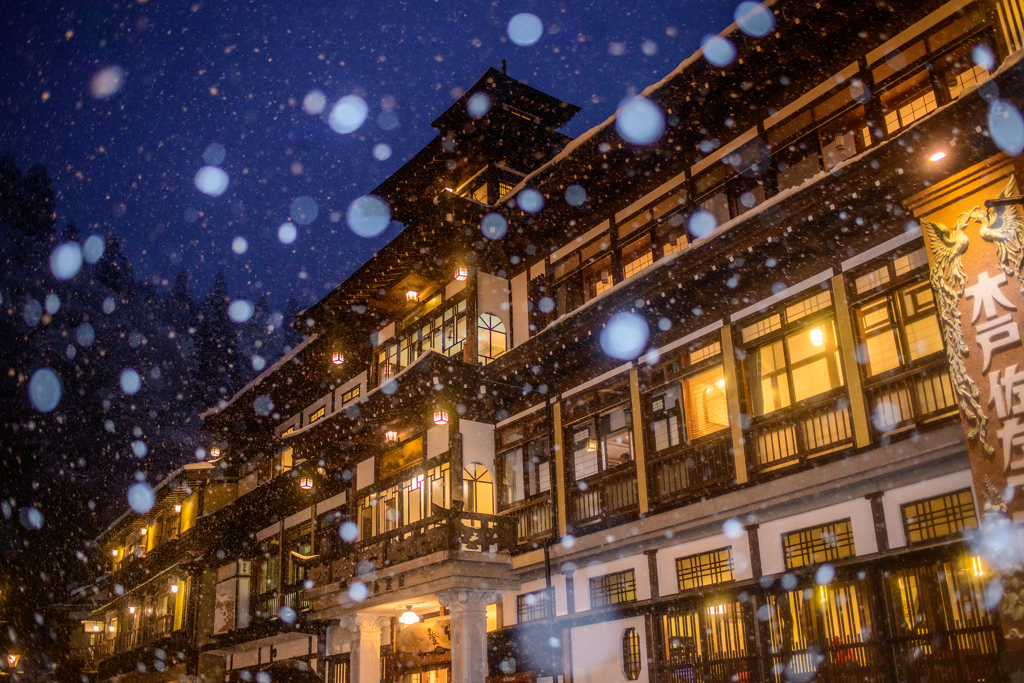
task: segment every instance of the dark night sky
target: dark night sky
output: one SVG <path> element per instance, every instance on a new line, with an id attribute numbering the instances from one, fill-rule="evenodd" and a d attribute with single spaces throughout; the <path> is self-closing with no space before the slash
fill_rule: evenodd
<path id="1" fill-rule="evenodd" d="M 574 137 L 607 118 L 622 98 L 657 81 L 699 47 L 701 36 L 723 30 L 732 20 L 734 0 L 626 0 L 578 2 L 339 1 L 295 0 L 257 3 L 150 0 L 87 3 L 7 0 L 0 30 L 0 154 L 10 154 L 21 167 L 40 162 L 49 167 L 57 194 L 58 226 L 74 220 L 83 234 L 116 234 L 141 279 L 170 282 L 180 267 L 190 272 L 194 297 L 207 291 L 217 270 L 225 272 L 233 295 L 254 300 L 265 293 L 278 311 L 290 296 L 306 307 L 324 295 L 396 233 L 396 225 L 372 241 L 355 236 L 345 225 L 344 212 L 353 199 L 371 190 L 436 135 L 429 123 L 488 68 L 507 59 L 509 75 L 584 109 L 563 132 Z M 218 199 L 201 194 L 192 183 L 210 143 L 223 144 L 230 186 Z M 335 100 L 355 92 L 367 101 L 370 116 L 354 134 L 341 135 L 329 128 L 325 115 Z M 294 198 L 310 195 L 319 205 L 319 217 L 289 246 L 276 237 Z M 510 18 L 530 11 L 544 22 L 544 36 L 530 48 L 513 45 L 505 31 Z M 125 70 L 122 90 L 101 101 L 89 93 L 93 75 L 112 65 Z M 323 90 L 329 102 L 322 118 L 303 112 L 303 98 L 313 89 Z M 392 148 L 390 159 L 377 160 L 373 148 L 383 142 Z M 231 241 L 244 236 L 249 250 L 236 255 Z"/>

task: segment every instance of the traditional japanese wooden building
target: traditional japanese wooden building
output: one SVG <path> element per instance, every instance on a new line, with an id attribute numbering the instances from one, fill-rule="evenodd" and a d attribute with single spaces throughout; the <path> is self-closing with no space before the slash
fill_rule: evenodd
<path id="1" fill-rule="evenodd" d="M 772 3 L 722 33 L 737 53 L 724 67 L 697 53 L 599 127 L 574 140 L 558 132 L 579 109 L 491 69 L 434 123 L 439 137 L 373 192 L 407 228 L 295 323 L 306 340 L 237 395 L 203 416 L 216 454 L 171 476 L 148 516 L 124 516 L 99 540 L 113 560 L 108 600 L 92 617 L 94 669 L 105 679 L 165 680 L 176 671 L 224 683 L 309 678 L 332 683 L 534 681 L 999 681 L 1022 669 L 997 613 L 998 595 L 977 539 L 986 494 L 975 481 L 958 407 L 961 378 L 952 375 L 921 222 L 1021 172 L 1022 120 L 1024 7 L 1019 0 L 929 0 L 853 3 L 822 1 Z M 1010 467 L 1022 454 L 1013 434 L 1003 455 Z"/>

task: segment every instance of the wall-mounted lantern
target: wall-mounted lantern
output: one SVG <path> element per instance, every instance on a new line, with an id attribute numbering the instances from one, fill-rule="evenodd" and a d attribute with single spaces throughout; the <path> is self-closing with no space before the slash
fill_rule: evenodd
<path id="1" fill-rule="evenodd" d="M 129 606 L 128 610 L 130 614 L 135 614 L 136 610 L 137 609 L 133 606 Z"/>
<path id="2" fill-rule="evenodd" d="M 407 302 L 413 303 L 418 301 L 419 297 L 419 293 L 414 290 L 408 290 L 406 293 L 406 298 Z"/>
<path id="3" fill-rule="evenodd" d="M 140 529 L 140 533 L 142 536 L 146 536 L 148 533 L 148 529 L 147 527 L 143 527 Z"/>
<path id="4" fill-rule="evenodd" d="M 334 351 L 331 356 L 331 360 L 332 364 L 337 365 L 342 365 L 345 359 L 343 353 L 339 351 Z"/>
<path id="5" fill-rule="evenodd" d="M 171 593 L 175 594 L 179 592 L 179 587 L 176 581 L 172 581 L 170 588 Z"/>
<path id="6" fill-rule="evenodd" d="M 182 509 L 182 505 L 180 503 L 174 505 L 174 512 L 180 514 Z"/>
<path id="7" fill-rule="evenodd" d="M 113 557 L 117 557 L 118 555 L 118 551 L 115 547 L 111 552 Z"/>
<path id="8" fill-rule="evenodd" d="M 449 420 L 449 416 L 446 410 L 440 409 L 435 409 L 433 416 L 433 420 L 434 424 L 439 426 L 448 424 Z"/>
<path id="9" fill-rule="evenodd" d="M 385 440 L 389 443 L 397 443 L 399 440 L 399 436 L 398 431 L 391 429 L 385 431 Z"/>
<path id="10" fill-rule="evenodd" d="M 20 655 L 14 654 L 7 654 L 7 660 L 9 668 L 16 668 L 20 659 Z"/>
<path id="11" fill-rule="evenodd" d="M 457 266 L 455 273 L 455 281 L 464 281 L 468 279 L 469 272 L 468 267 L 464 266 Z"/>
<path id="12" fill-rule="evenodd" d="M 221 453 L 221 449 L 217 446 L 212 446 L 210 450 L 210 454 L 212 458 L 216 458 L 220 457 Z"/>
<path id="13" fill-rule="evenodd" d="M 300 478 L 299 485 L 301 489 L 306 490 L 311 490 L 313 487 L 313 479 L 309 476 L 304 476 Z"/>

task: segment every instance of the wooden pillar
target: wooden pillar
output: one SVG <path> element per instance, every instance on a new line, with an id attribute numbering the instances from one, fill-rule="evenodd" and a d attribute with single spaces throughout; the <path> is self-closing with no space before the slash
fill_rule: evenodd
<path id="1" fill-rule="evenodd" d="M 477 361 L 477 346 L 478 342 L 477 333 L 478 299 L 478 274 L 476 268 L 470 268 L 470 276 L 466 281 L 465 291 L 466 301 L 466 335 L 463 348 L 463 359 L 467 364 L 476 365 Z"/>
<path id="2" fill-rule="evenodd" d="M 638 378 L 638 369 L 635 364 L 629 371 L 629 377 L 634 450 L 637 479 L 639 512 L 642 516 L 649 512 L 648 484 L 644 443 L 644 421 L 640 398 Z"/>
<path id="3" fill-rule="evenodd" d="M 566 470 L 565 463 L 565 452 L 563 446 L 563 439 L 561 413 L 561 403 L 557 400 L 552 406 L 553 456 L 555 467 L 556 500 L 557 508 L 557 529 L 559 538 L 564 537 L 567 532 Z"/>
<path id="4" fill-rule="evenodd" d="M 865 497 L 870 502 L 878 552 L 884 552 L 890 549 L 885 516 L 882 500 L 883 492 L 876 492 Z"/>
<path id="5" fill-rule="evenodd" d="M 571 569 L 562 569 L 565 580 L 566 590 L 567 613 L 571 615 L 575 613 L 575 598 L 574 575 L 575 570 Z"/>
<path id="6" fill-rule="evenodd" d="M 451 487 L 451 501 L 453 509 L 457 508 L 461 509 L 463 502 L 464 459 L 463 446 L 463 437 L 458 428 L 459 418 L 452 416 L 449 423 L 449 452 L 450 456 L 449 460 Z"/>
<path id="7" fill-rule="evenodd" d="M 752 524 L 744 527 L 747 533 L 748 543 L 749 560 L 753 579 L 758 580 L 762 577 L 762 569 L 758 530 L 759 524 Z"/>
<path id="8" fill-rule="evenodd" d="M 657 550 L 647 550 L 643 552 L 647 555 L 648 564 L 651 599 L 656 600 L 660 598 L 660 586 L 657 559 Z"/>
<path id="9" fill-rule="evenodd" d="M 732 329 L 731 325 L 724 325 L 721 330 L 721 342 L 728 415 L 733 449 L 736 484 L 745 484 L 748 480 L 747 464 L 745 442 L 742 426 L 741 409 L 739 398 L 739 379 L 740 375 L 733 346 Z"/>
<path id="10" fill-rule="evenodd" d="M 852 314 L 847 298 L 844 277 L 841 273 L 831 279 L 839 343 L 844 374 L 849 393 L 850 410 L 853 424 L 855 447 L 860 448 L 870 445 L 871 439 L 868 416 L 860 370 L 856 357 L 857 338 L 853 326 Z"/>

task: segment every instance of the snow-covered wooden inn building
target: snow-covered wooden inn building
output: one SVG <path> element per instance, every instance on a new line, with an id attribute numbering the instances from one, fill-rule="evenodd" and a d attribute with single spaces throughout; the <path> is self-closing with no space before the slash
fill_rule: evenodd
<path id="1" fill-rule="evenodd" d="M 1024 670 L 1008 604 L 1017 584 L 998 578 L 978 530 L 1003 493 L 1013 517 L 1024 435 L 1015 353 L 1020 353 L 1020 202 L 1024 124 L 1024 5 L 1018 0 L 805 1 L 760 5 L 600 126 L 573 140 L 557 132 L 579 109 L 492 68 L 435 122 L 438 137 L 349 212 L 354 231 L 374 231 L 389 216 L 407 226 L 396 238 L 295 322 L 306 339 L 244 390 L 203 416 L 216 457 L 172 475 L 148 516 L 126 515 L 98 541 L 113 562 L 108 601 L 93 613 L 92 669 L 103 680 L 161 681 L 201 675 L 208 681 L 324 680 L 329 683 L 799 681 L 1009 681 Z"/>

